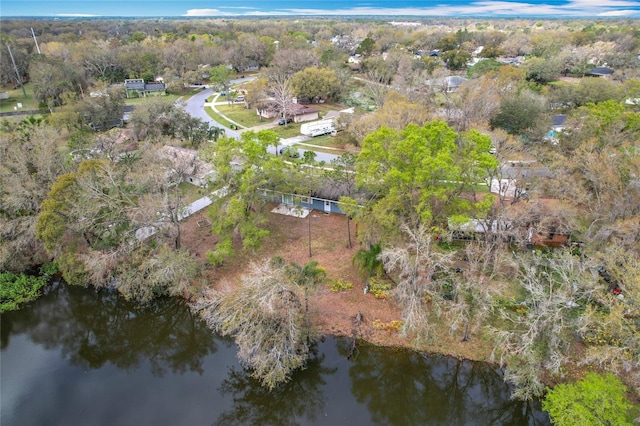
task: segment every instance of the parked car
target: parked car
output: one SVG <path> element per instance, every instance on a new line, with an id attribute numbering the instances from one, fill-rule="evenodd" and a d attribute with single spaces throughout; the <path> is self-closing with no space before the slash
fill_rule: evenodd
<path id="1" fill-rule="evenodd" d="M 288 146 L 283 146 L 279 151 L 280 155 L 287 156 L 291 158 L 298 158 L 300 155 L 299 151 L 294 147 Z"/>
<path id="2" fill-rule="evenodd" d="M 239 96 L 235 98 L 234 102 L 239 103 L 243 102 L 245 101 L 245 97 L 243 96 Z"/>
<path id="3" fill-rule="evenodd" d="M 284 125 L 292 122 L 293 120 L 290 118 L 283 118 L 278 121 L 279 126 L 280 125 Z"/>

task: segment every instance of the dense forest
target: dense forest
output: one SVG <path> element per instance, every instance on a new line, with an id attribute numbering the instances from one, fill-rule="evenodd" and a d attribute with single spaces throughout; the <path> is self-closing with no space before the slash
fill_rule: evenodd
<path id="1" fill-rule="evenodd" d="M 315 261 L 301 266 L 281 258 L 255 260 L 232 292 L 208 283 L 206 271 L 229 262 L 239 251 L 254 253 L 269 234 L 266 189 L 306 197 L 328 192 L 359 229 L 355 262 L 364 273 L 367 289 L 384 293 L 403 311 L 397 329 L 412 346 L 428 349 L 435 328 L 445 328 L 462 339 L 493 347 L 493 361 L 502 362 L 519 398 L 542 398 L 548 383 L 565 381 L 574 368 L 605 373 L 609 384 L 618 377 L 636 399 L 640 394 L 640 31 L 637 21 L 427 19 L 411 26 L 364 19 L 66 19 L 48 20 L 2 19 L 0 85 L 20 103 L 20 83 L 28 87 L 37 112 L 2 118 L 0 145 L 0 271 L 17 275 L 53 261 L 68 283 L 117 288 L 125 297 L 142 302 L 164 294 L 187 297 L 213 328 L 236 337 L 241 360 L 269 387 L 275 386 L 304 364 L 314 341 L 307 302 L 316 287 L 332 280 Z M 320 167 L 309 150 L 300 159 L 270 154 L 288 125 L 227 136 L 224 128 L 191 116 L 176 102 L 206 87 L 231 94 L 233 80 L 249 75 L 238 109 L 269 112 L 271 117 L 292 117 L 301 98 L 313 105 L 330 104 L 353 110 L 339 116 L 333 144 L 347 153 Z M 183 185 L 198 167 L 211 169 L 205 189 L 217 193 L 209 209 L 211 231 L 219 240 L 203 260 L 195 257 L 181 242 L 181 214 L 188 202 Z M 163 84 L 167 95 L 133 102 L 122 85 L 128 78 Z M 126 122 L 121 118 L 129 105 L 135 106 Z M 152 228 L 153 238 L 140 236 Z"/>

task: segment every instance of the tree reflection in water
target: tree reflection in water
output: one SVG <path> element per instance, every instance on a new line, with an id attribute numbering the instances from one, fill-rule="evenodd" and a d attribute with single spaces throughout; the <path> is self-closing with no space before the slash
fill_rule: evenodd
<path id="1" fill-rule="evenodd" d="M 326 383 L 324 376 L 333 374 L 338 370 L 323 365 L 325 354 L 318 354 L 317 347 L 313 347 L 312 354 L 305 370 L 295 372 L 289 382 L 285 383 L 270 391 L 249 375 L 245 370 L 231 369 L 228 377 L 219 388 L 221 394 L 232 394 L 234 403 L 233 408 L 219 416 L 214 425 L 219 426 L 248 425 L 288 425 L 313 424 L 318 415 L 325 405 L 325 401 L 322 388 Z"/>
<path id="2" fill-rule="evenodd" d="M 358 350 L 353 351 L 353 340 L 330 338 L 316 348 L 305 370 L 296 372 L 290 381 L 270 392 L 241 369 L 235 359 L 232 341 L 215 336 L 177 299 L 160 299 L 144 306 L 126 302 L 115 294 L 62 285 L 23 310 L 2 315 L 3 402 L 9 401 L 2 423 L 25 424 L 75 424 L 68 419 L 83 419 L 84 424 L 206 424 L 212 421 L 216 425 L 310 425 L 314 424 L 387 425 L 548 425 L 549 420 L 537 403 L 529 404 L 510 400 L 511 389 L 494 366 L 445 357 L 425 356 L 412 351 L 370 346 L 358 342 Z M 32 354 L 40 362 L 35 373 L 23 361 Z M 85 374 L 77 368 L 66 368 L 69 362 L 85 370 L 94 369 L 95 374 Z M 54 350 L 45 356 L 32 344 Z M 147 361 L 155 378 L 148 380 Z M 23 367 L 30 374 L 21 374 L 18 367 Z M 14 336 L 16 345 L 8 345 Z M 106 421 L 105 412 L 112 421 Z"/>
<path id="3" fill-rule="evenodd" d="M 358 352 L 358 356 L 349 369 L 349 374 L 352 380 L 352 391 L 358 402 L 367 404 L 373 423 L 383 425 L 415 425 L 424 424 L 426 418 L 431 425 L 549 425 L 549 420 L 545 413 L 527 403 L 510 399 L 511 389 L 492 365 L 439 356 L 427 356 L 414 352 L 399 349 L 394 357 L 389 348 L 366 347 Z"/>
<path id="4" fill-rule="evenodd" d="M 87 369 L 98 369 L 108 363 L 125 370 L 136 369 L 141 362 L 149 362 L 154 376 L 162 376 L 167 370 L 178 374 L 187 371 L 202 373 L 202 360 L 208 354 L 215 352 L 216 348 L 209 329 L 179 299 L 159 298 L 146 305 L 126 301 L 115 292 L 105 291 L 96 292 L 85 289 L 59 284 L 47 292 L 46 301 L 37 302 L 29 309 L 24 309 L 12 315 L 3 316 L 2 327 L 2 348 L 7 347 L 9 334 L 27 334 L 32 341 L 50 350 L 59 346 L 64 356 L 71 364 Z"/>

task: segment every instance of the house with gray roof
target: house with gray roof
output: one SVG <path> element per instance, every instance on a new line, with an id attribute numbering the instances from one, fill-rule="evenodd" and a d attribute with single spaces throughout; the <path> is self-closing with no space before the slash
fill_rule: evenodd
<path id="1" fill-rule="evenodd" d="M 594 67 L 591 71 L 585 74 L 586 76 L 595 77 L 607 77 L 613 74 L 614 70 L 611 69 L 606 67 Z"/>
<path id="2" fill-rule="evenodd" d="M 129 98 L 166 95 L 166 87 L 165 83 L 161 82 L 155 82 L 145 83 L 144 79 L 126 79 L 124 84 L 125 86 L 126 97 Z"/>

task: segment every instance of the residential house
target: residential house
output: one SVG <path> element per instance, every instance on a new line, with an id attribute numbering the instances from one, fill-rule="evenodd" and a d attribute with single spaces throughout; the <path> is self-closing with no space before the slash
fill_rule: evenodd
<path id="1" fill-rule="evenodd" d="M 567 118 L 566 114 L 555 114 L 552 119 L 552 125 L 550 131 L 546 134 L 544 139 L 549 141 L 555 145 L 559 142 L 557 138 L 558 133 L 562 131 L 566 122 Z"/>
<path id="2" fill-rule="evenodd" d="M 126 97 L 129 98 L 166 95 L 166 87 L 165 83 L 161 82 L 155 82 L 145 83 L 144 79 L 126 79 L 124 84 L 125 86 Z"/>
<path id="3" fill-rule="evenodd" d="M 289 209 L 293 209 L 297 206 L 309 210 L 321 211 L 326 214 L 345 214 L 341 206 L 344 204 L 339 202 L 340 197 L 348 193 L 343 185 L 336 185 L 335 183 L 327 181 L 325 185 L 314 191 L 310 195 L 303 195 L 283 192 L 270 189 L 262 189 L 262 196 L 269 201 L 286 205 Z M 351 196 L 357 199 L 371 198 L 371 194 L 351 194 Z"/>
<path id="4" fill-rule="evenodd" d="M 524 61 L 524 56 L 518 56 L 514 57 L 502 57 L 496 58 L 497 61 L 504 64 L 512 65 L 517 66 L 521 65 Z"/>
<path id="5" fill-rule="evenodd" d="M 456 75 L 434 80 L 428 80 L 427 84 L 436 90 L 442 92 L 451 93 L 457 91 L 461 85 L 468 81 L 468 79 L 460 76 Z"/>
<path id="6" fill-rule="evenodd" d="M 602 77 L 606 78 L 613 74 L 614 72 L 615 71 L 611 69 L 606 67 L 594 67 L 592 70 L 585 74 L 586 76 L 595 77 Z"/>
<path id="7" fill-rule="evenodd" d="M 177 183 L 184 182 L 188 182 L 198 186 L 205 187 L 208 183 L 209 179 L 215 173 L 211 165 L 205 162 L 198 160 L 196 151 L 172 146 L 164 145 L 159 151 L 160 158 L 167 160 L 171 168 L 168 172 L 169 175 L 173 175 L 176 179 Z"/>
<path id="8" fill-rule="evenodd" d="M 307 98 L 293 98 L 288 105 L 286 115 L 296 123 L 301 122 L 316 120 L 319 118 L 319 111 L 307 105 L 312 102 Z M 256 112 L 258 116 L 268 119 L 278 118 L 282 118 L 282 107 L 272 98 L 261 100 L 256 107 Z"/>
<path id="9" fill-rule="evenodd" d="M 246 65 L 238 67 L 238 72 L 252 72 L 259 71 L 260 69 L 258 62 L 254 61 L 249 61 Z"/>
<path id="10" fill-rule="evenodd" d="M 291 110 L 290 114 L 296 123 L 315 120 L 319 119 L 319 111 L 311 107 L 304 105 L 297 104 L 293 104 Z"/>
<path id="11" fill-rule="evenodd" d="M 503 242 L 517 244 L 527 248 L 540 247 L 560 247 L 568 244 L 570 236 L 570 226 L 564 211 L 559 210 L 559 201 L 548 199 L 537 199 L 529 201 L 524 201 L 508 206 L 501 219 L 471 219 L 467 222 L 462 224 L 449 223 L 447 227 L 452 238 L 459 240 L 479 240 L 493 238 Z"/>

